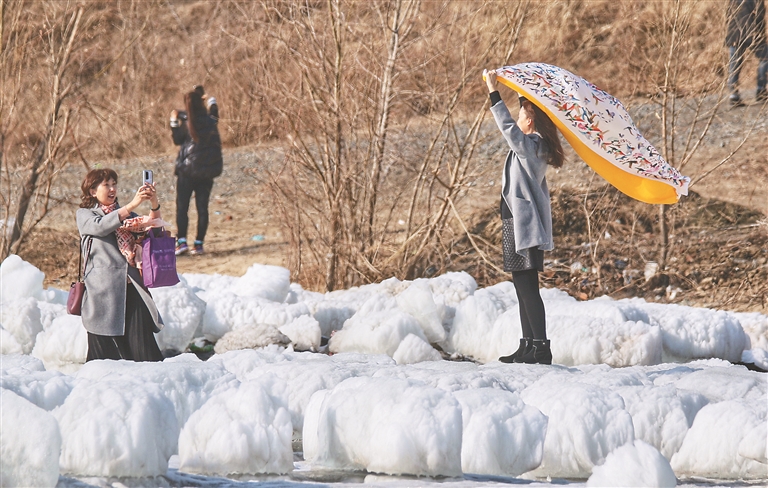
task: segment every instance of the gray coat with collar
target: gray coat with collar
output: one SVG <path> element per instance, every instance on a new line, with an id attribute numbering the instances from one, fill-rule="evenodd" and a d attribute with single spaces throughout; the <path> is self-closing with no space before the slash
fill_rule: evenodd
<path id="1" fill-rule="evenodd" d="M 502 196 L 510 209 L 514 220 L 515 245 L 517 252 L 530 248 L 536 248 L 546 251 L 554 249 L 550 197 L 545 176 L 547 167 L 545 155 L 541 149 L 542 141 L 538 134 L 525 135 L 517 125 L 503 101 L 500 101 L 490 107 L 498 127 L 511 149 L 507 156 L 502 177 Z"/>
<path id="2" fill-rule="evenodd" d="M 81 238 L 82 247 L 84 254 L 88 246 L 88 240 L 92 238 L 90 252 L 85 263 L 84 279 L 86 290 L 83 298 L 81 312 L 82 321 L 86 330 L 91 333 L 106 336 L 119 336 L 125 334 L 125 317 L 127 278 L 131 280 L 148 308 L 154 320 L 155 332 L 159 331 L 162 326 L 162 320 L 150 295 L 142 286 L 143 280 L 137 268 L 128 265 L 126 258 L 119 251 L 115 230 L 122 225 L 117 211 L 106 214 L 97 205 L 93 208 L 79 208 L 76 214 L 77 225 Z"/>

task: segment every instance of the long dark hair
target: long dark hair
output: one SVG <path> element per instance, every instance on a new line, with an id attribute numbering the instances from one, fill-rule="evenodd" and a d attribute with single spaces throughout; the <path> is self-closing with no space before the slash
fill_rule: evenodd
<path id="1" fill-rule="evenodd" d="M 91 190 L 95 190 L 102 182 L 106 182 L 112 179 L 117 183 L 118 179 L 118 175 L 114 170 L 108 168 L 94 169 L 87 173 L 81 185 L 81 189 L 82 193 L 80 197 L 81 201 L 80 208 L 93 208 L 99 201 L 89 193 Z"/>
<path id="2" fill-rule="evenodd" d="M 191 91 L 184 95 L 185 106 L 188 116 L 187 122 L 190 135 L 195 142 L 199 143 L 198 129 L 195 124 L 198 117 L 208 115 L 203 102 L 201 94 L 196 91 Z"/>
<path id="3" fill-rule="evenodd" d="M 533 120 L 536 131 L 540 134 L 544 144 L 544 150 L 548 153 L 547 164 L 551 165 L 556 168 L 562 167 L 565 159 L 564 152 L 558 136 L 558 131 L 555 125 L 549 117 L 538 107 L 528 100 L 522 102 L 522 106 L 529 118 Z"/>

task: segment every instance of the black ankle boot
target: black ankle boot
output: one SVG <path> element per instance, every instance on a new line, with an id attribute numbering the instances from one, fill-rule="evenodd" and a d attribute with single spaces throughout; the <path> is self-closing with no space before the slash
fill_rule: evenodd
<path id="1" fill-rule="evenodd" d="M 499 358 L 499 361 L 503 363 L 513 363 L 515 359 L 524 355 L 531 350 L 532 344 L 533 339 L 529 338 L 520 338 L 520 345 L 518 350 L 512 354 L 507 356 L 503 356 Z"/>
<path id="2" fill-rule="evenodd" d="M 515 363 L 538 364 L 552 364 L 552 357 L 549 340 L 541 340 L 533 339 L 530 350 L 525 354 L 513 360 Z"/>

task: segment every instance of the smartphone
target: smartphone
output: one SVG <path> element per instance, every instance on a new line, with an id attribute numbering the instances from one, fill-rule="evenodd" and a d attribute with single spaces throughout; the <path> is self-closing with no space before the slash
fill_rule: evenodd
<path id="1" fill-rule="evenodd" d="M 153 174 L 152 170 L 143 170 L 143 182 L 142 186 L 148 184 L 153 184 Z"/>

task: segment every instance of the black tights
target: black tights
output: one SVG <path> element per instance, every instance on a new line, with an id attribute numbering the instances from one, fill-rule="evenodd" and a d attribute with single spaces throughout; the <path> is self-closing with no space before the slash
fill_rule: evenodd
<path id="1" fill-rule="evenodd" d="M 545 311 L 542 299 L 539 291 L 538 272 L 536 269 L 512 272 L 513 280 L 518 299 L 523 337 L 541 340 L 546 340 L 546 326 Z"/>

